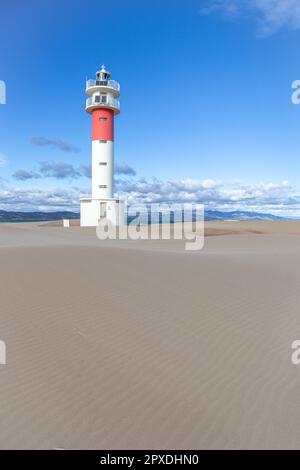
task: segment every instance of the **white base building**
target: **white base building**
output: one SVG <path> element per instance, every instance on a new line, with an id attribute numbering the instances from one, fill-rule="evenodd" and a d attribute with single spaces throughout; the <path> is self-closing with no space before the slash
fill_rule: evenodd
<path id="1" fill-rule="evenodd" d="M 124 206 L 124 201 L 122 200 L 112 198 L 107 199 L 80 198 L 80 226 L 86 227 L 89 226 L 98 226 L 101 219 L 105 218 L 109 220 L 112 224 L 117 225 L 124 225 L 125 221 Z"/>

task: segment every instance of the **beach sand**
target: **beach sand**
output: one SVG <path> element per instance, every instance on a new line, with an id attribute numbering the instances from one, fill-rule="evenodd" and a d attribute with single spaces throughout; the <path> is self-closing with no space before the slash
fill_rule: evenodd
<path id="1" fill-rule="evenodd" d="M 300 222 L 209 222 L 205 228 L 206 236 L 204 250 L 186 253 L 183 241 L 98 241 L 94 229 L 82 229 L 76 226 L 66 229 L 52 223 L 0 224 L 0 339 L 6 342 L 8 364 L 0 366 L 0 449 L 300 449 L 300 367 L 291 363 L 291 343 L 300 337 Z"/>

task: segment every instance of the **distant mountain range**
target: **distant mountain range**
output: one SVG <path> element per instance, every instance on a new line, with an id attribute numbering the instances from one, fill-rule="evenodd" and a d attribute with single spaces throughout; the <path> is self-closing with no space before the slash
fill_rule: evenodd
<path id="1" fill-rule="evenodd" d="M 227 221 L 231 220 L 236 221 L 269 221 L 290 220 L 290 218 L 276 216 L 271 214 L 265 213 L 252 212 L 242 211 L 233 211 L 229 212 L 209 210 L 205 212 L 205 220 L 208 221 Z"/>
<path id="2" fill-rule="evenodd" d="M 68 211 L 50 212 L 13 212 L 0 210 L 0 222 L 25 222 L 48 221 L 52 221 L 66 219 L 75 219 L 79 218 L 79 213 L 72 212 Z"/>
<path id="3" fill-rule="evenodd" d="M 79 219 L 80 213 L 68 211 L 46 212 L 12 212 L 0 210 L 0 222 L 33 222 L 50 221 L 66 219 Z M 205 221 L 228 221 L 232 220 L 237 221 L 269 221 L 290 220 L 289 218 L 281 217 L 266 213 L 251 212 L 243 211 L 233 211 L 229 212 L 221 211 L 207 210 L 205 213 Z"/>

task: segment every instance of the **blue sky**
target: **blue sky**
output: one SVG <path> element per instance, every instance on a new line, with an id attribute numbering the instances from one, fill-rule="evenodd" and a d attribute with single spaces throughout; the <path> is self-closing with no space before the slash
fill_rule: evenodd
<path id="1" fill-rule="evenodd" d="M 85 112 L 85 77 L 92 78 L 103 62 L 121 85 L 121 115 L 116 117 L 115 158 L 117 163 L 116 192 L 130 201 L 191 201 L 204 202 L 208 208 L 228 210 L 241 209 L 300 216 L 300 107 L 291 103 L 291 83 L 300 77 L 300 59 L 298 48 L 300 37 L 300 0 L 142 0 L 115 0 L 111 2 L 99 0 L 50 0 L 11 0 L 0 7 L 0 79 L 5 81 L 7 89 L 7 104 L 0 106 L 0 210 L 39 210 L 78 209 L 79 196 L 90 193 L 89 167 L 91 159 L 91 119 Z"/>

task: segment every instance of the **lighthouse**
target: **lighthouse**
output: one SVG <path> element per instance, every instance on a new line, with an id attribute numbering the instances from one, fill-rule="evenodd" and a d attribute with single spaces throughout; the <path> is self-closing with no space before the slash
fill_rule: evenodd
<path id="1" fill-rule="evenodd" d="M 92 194 L 90 198 L 80 198 L 80 226 L 98 226 L 101 219 L 105 218 L 115 225 L 120 225 L 124 223 L 124 202 L 114 197 L 114 117 L 120 113 L 120 104 L 118 99 L 120 95 L 120 87 L 119 83 L 111 79 L 111 75 L 106 69 L 104 65 L 96 73 L 96 79 L 87 80 L 86 85 L 86 111 L 92 116 L 92 163 L 91 167 L 92 187 Z"/>

